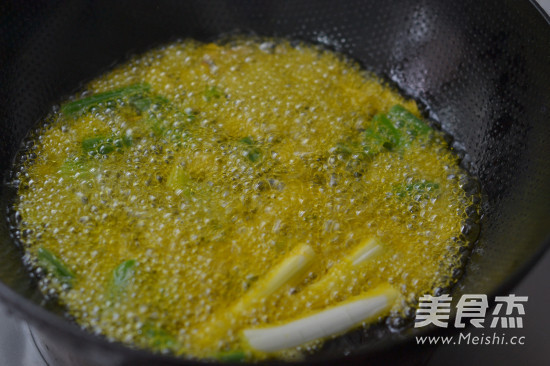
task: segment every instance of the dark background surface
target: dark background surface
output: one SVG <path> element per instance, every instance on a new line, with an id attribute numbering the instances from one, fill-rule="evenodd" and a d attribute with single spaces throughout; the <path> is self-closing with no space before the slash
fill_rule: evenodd
<path id="1" fill-rule="evenodd" d="M 515 331 L 518 336 L 525 336 L 526 344 L 522 346 L 504 346 L 500 345 L 490 346 L 485 345 L 453 346 L 443 346 L 437 349 L 427 366 L 446 365 L 451 366 L 474 365 L 550 365 L 550 349 L 548 345 L 548 336 L 550 329 L 550 253 L 546 253 L 537 265 L 519 285 L 511 292 L 519 296 L 529 296 L 529 301 L 525 308 L 524 329 Z M 538 4 L 550 15 L 550 0 L 538 0 Z M 488 329 L 472 331 L 472 335 L 491 334 Z"/>
<path id="2" fill-rule="evenodd" d="M 496 345 L 492 346 L 486 345 L 479 345 L 441 346 L 434 353 L 427 366 L 445 365 L 450 366 L 477 365 L 499 365 L 503 366 L 522 365 L 550 365 L 550 350 L 548 342 L 550 327 L 550 252 L 547 252 L 537 265 L 519 285 L 509 292 L 518 296 L 530 296 L 525 308 L 524 328 L 506 332 L 502 329 L 495 329 L 498 334 L 503 332 L 520 336 L 525 336 L 525 345 Z M 493 334 L 493 329 L 471 330 L 472 336 L 484 334 Z"/>

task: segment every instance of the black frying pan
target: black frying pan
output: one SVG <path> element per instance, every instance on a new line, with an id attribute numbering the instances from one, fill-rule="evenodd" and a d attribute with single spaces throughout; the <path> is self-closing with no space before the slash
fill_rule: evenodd
<path id="1" fill-rule="evenodd" d="M 337 1 L 290 0 L 264 1 L 90 1 L 13 1 L 0 4 L 0 174 L 4 180 L 23 138 L 31 126 L 47 114 L 51 106 L 114 63 L 132 54 L 177 38 L 210 39 L 220 34 L 237 30 L 325 43 L 361 62 L 364 67 L 391 81 L 404 93 L 415 98 L 424 105 L 426 115 L 441 123 L 441 128 L 454 137 L 454 145 L 466 152 L 462 164 L 480 180 L 484 194 L 483 214 L 480 236 L 455 293 L 506 293 L 533 264 L 547 246 L 550 232 L 550 25 L 533 3 L 516 0 L 473 1 L 409 0 Z M 39 344 L 52 364 L 67 365 L 182 365 L 190 362 L 130 349 L 84 332 L 60 315 L 61 309 L 43 301 L 42 297 L 20 261 L 21 253 L 10 236 L 6 217 L 0 217 L 0 299 L 12 312 L 28 321 Z M 428 348 L 413 347 L 413 332 L 410 328 L 398 335 L 381 332 L 355 332 L 330 343 L 307 363 L 422 363 Z M 3 203 L 11 194 L 5 186 L 2 190 Z"/>

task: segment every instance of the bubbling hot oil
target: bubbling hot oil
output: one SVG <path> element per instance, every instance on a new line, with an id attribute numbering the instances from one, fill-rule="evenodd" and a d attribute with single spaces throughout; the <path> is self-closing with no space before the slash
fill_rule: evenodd
<path id="1" fill-rule="evenodd" d="M 453 273 L 462 266 L 460 250 L 468 244 L 460 232 L 469 210 L 478 211 L 471 196 L 460 187 L 467 176 L 438 132 L 430 143 L 415 144 L 400 152 L 386 152 L 367 158 L 356 152 L 344 153 L 336 147 L 343 141 L 356 141 L 369 125 L 372 116 L 399 103 L 419 116 L 415 101 L 406 100 L 341 56 L 312 46 L 276 40 L 253 40 L 244 38 L 224 44 L 205 44 L 189 41 L 175 43 L 141 55 L 90 83 L 81 97 L 143 82 L 163 100 L 145 111 L 136 110 L 132 97 L 101 103 L 76 117 L 55 111 L 35 133 L 19 178 L 17 209 L 28 263 L 44 273 L 37 259 L 40 247 L 55 254 L 75 275 L 69 286 L 50 274 L 42 276 L 41 289 L 48 294 L 56 294 L 77 322 L 88 330 L 128 344 L 197 357 L 209 357 L 228 350 L 246 349 L 238 335 L 243 328 L 282 321 L 337 303 L 383 283 L 391 283 L 402 295 L 392 310 L 394 317 L 407 315 L 417 298 L 453 284 Z M 199 327 L 243 296 L 251 285 L 297 245 L 308 243 L 319 257 L 303 281 L 270 296 L 245 316 L 235 316 L 223 338 L 196 342 Z M 384 244 L 385 252 L 351 275 L 342 276 L 331 289 L 306 289 L 342 259 L 343 254 L 368 237 L 376 237 Z M 114 268 L 131 259 L 136 264 L 125 290 L 116 296 L 107 291 Z M 419 181 L 437 182 L 438 194 L 397 197 L 395 187 Z M 114 151 L 82 151 L 85 139 L 112 136 Z M 116 145 L 116 139 L 131 139 L 132 143 Z"/>

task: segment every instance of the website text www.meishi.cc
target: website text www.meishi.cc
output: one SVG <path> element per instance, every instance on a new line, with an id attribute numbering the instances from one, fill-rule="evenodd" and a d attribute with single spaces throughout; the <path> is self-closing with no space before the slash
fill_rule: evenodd
<path id="1" fill-rule="evenodd" d="M 483 334 L 479 335 L 474 335 L 470 332 L 462 332 L 457 335 L 451 336 L 416 336 L 416 344 L 421 345 L 525 345 L 526 341 L 526 336 L 510 336 L 505 333 L 497 334 L 497 332 L 487 335 Z"/>

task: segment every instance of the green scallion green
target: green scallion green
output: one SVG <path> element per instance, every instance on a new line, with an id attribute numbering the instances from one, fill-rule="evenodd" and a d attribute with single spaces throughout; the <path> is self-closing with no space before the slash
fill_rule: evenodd
<path id="1" fill-rule="evenodd" d="M 63 284 L 71 285 L 76 276 L 74 272 L 69 269 L 57 256 L 50 251 L 43 247 L 39 247 L 37 255 L 39 265 L 43 267 L 46 271 L 59 280 Z"/>
<path id="2" fill-rule="evenodd" d="M 87 112 L 92 108 L 97 106 L 103 103 L 112 102 L 125 98 L 148 92 L 151 88 L 149 84 L 145 83 L 137 83 L 139 84 L 134 84 L 117 89 L 96 94 L 73 101 L 69 102 L 61 107 L 61 112 L 68 116 L 77 116 Z"/>

